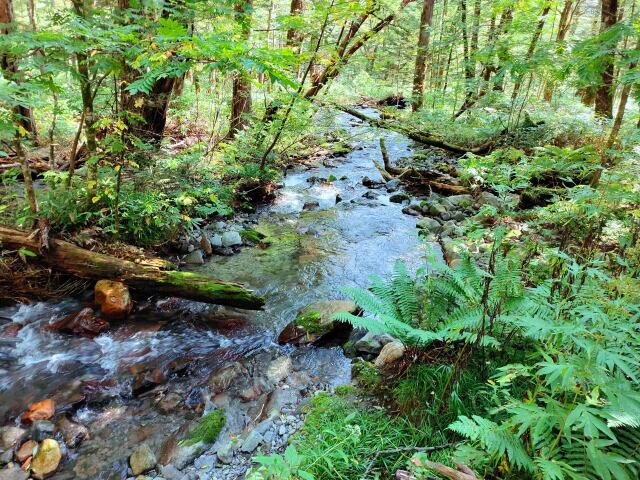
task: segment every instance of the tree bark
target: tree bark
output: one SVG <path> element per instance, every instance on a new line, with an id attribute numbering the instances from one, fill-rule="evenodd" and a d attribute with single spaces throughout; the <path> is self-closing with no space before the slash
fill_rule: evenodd
<path id="1" fill-rule="evenodd" d="M 303 32 L 297 28 L 292 27 L 287 30 L 286 45 L 293 48 L 296 53 L 299 53 L 300 49 L 304 36 Z M 290 17 L 297 17 L 301 15 L 304 7 L 303 0 L 291 0 L 290 9 Z"/>
<path id="2" fill-rule="evenodd" d="M 595 111 L 596 115 L 607 118 L 612 118 L 613 114 L 614 84 L 614 64 L 612 55 L 608 55 L 604 61 L 603 70 L 600 83 L 595 93 Z M 602 0 L 600 33 L 606 31 L 617 23 L 618 7 L 618 0 Z"/>
<path id="3" fill-rule="evenodd" d="M 90 251 L 59 239 L 50 239 L 45 250 L 38 236 L 8 227 L 0 226 L 0 242 L 3 246 L 15 249 L 24 248 L 38 254 L 39 260 L 43 261 L 55 269 L 83 278 L 92 280 L 111 279 L 123 282 L 132 288 L 146 293 L 176 296 L 198 301 L 249 309 L 261 309 L 265 300 L 239 284 L 221 281 L 197 274 L 166 269 L 169 263 L 137 263 Z"/>
<path id="4" fill-rule="evenodd" d="M 425 77 L 427 56 L 430 37 L 430 28 L 432 23 L 435 0 L 424 0 L 423 5 L 420 22 L 418 42 L 413 83 L 413 89 L 412 110 L 417 111 L 423 104 L 424 83 Z"/>
<path id="5" fill-rule="evenodd" d="M 252 107 L 251 84 L 246 72 L 240 71 L 234 73 L 232 97 L 232 103 L 229 132 L 226 137 L 232 139 L 237 132 L 246 129 L 249 124 Z M 252 0 L 242 0 L 234 5 L 234 10 L 237 15 L 237 20 L 240 26 L 243 38 L 246 42 L 249 39 L 251 27 L 250 28 Z"/>
<path id="6" fill-rule="evenodd" d="M 572 22 L 576 8 L 579 2 L 574 2 L 574 0 L 567 0 L 565 3 L 559 19 L 558 30 L 556 36 L 556 50 L 561 54 L 564 50 L 564 42 Z M 555 83 L 552 79 L 548 79 L 545 83 L 543 98 L 547 103 L 552 101 Z"/>

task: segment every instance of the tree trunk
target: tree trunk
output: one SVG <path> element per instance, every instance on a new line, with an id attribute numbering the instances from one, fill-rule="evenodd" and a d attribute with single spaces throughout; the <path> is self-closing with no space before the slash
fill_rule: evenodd
<path id="1" fill-rule="evenodd" d="M 595 95 L 595 113 L 599 116 L 608 118 L 612 118 L 613 114 L 614 84 L 613 86 L 614 72 L 614 64 L 612 55 L 608 55 L 605 59 L 600 84 L 597 88 Z M 600 33 L 606 31 L 617 23 L 618 5 L 618 0 L 602 0 Z"/>
<path id="2" fill-rule="evenodd" d="M 614 144 L 621 128 L 623 122 L 626 106 L 632 87 L 632 82 L 625 82 L 623 86 L 615 119 L 607 143 L 607 147 L 611 148 Z M 634 61 L 629 64 L 629 71 L 633 71 L 637 66 L 637 62 Z M 638 38 L 636 45 L 636 50 L 640 50 L 640 38 Z"/>
<path id="3" fill-rule="evenodd" d="M 299 53 L 300 49 L 304 36 L 303 32 L 298 28 L 291 27 L 287 31 L 286 41 L 286 45 L 293 48 L 296 53 Z M 290 17 L 297 17 L 301 15 L 304 7 L 303 0 L 291 0 L 290 9 Z"/>
<path id="4" fill-rule="evenodd" d="M 14 107 L 15 113 L 18 118 L 18 124 L 35 139 L 37 138 L 37 130 L 34 117 L 30 107 L 23 105 L 18 105 Z M 15 28 L 14 22 L 15 20 L 12 0 L 0 0 L 0 24 L 5 25 L 0 28 L 1 35 L 9 35 Z M 12 58 L 7 54 L 3 53 L 0 58 L 0 66 L 7 80 L 12 80 L 19 84 L 18 71 L 16 63 L 16 59 Z"/>
<path id="5" fill-rule="evenodd" d="M 229 132 L 227 138 L 232 139 L 237 132 L 246 129 L 249 124 L 252 107 L 251 84 L 246 72 L 240 71 L 234 72 L 232 99 L 232 103 Z M 250 24 L 251 20 L 251 16 L 252 0 L 244 0 L 234 5 L 234 10 L 237 15 L 237 20 L 240 26 L 244 40 L 248 40 L 251 28 Z"/>
<path id="6" fill-rule="evenodd" d="M 572 0 L 567 0 L 565 3 L 559 19 L 558 30 L 556 36 L 556 50 L 561 54 L 564 50 L 564 42 L 572 22 L 575 10 L 574 5 L 577 9 L 577 4 Z M 547 102 L 551 102 L 553 96 L 554 86 L 555 82 L 551 79 L 548 79 L 545 83 L 543 98 Z"/>
<path id="7" fill-rule="evenodd" d="M 423 106 L 423 97 L 427 55 L 430 37 L 430 29 L 432 22 L 435 0 L 424 0 L 423 5 L 420 22 L 418 44 L 415 64 L 415 68 L 413 84 L 413 91 L 412 108 L 414 112 Z"/>
<path id="8" fill-rule="evenodd" d="M 249 309 L 260 309 L 264 304 L 264 300 L 239 284 L 220 281 L 199 274 L 162 269 L 169 267 L 168 263 L 136 263 L 83 249 L 73 244 L 53 238 L 44 247 L 38 236 L 0 225 L 0 242 L 3 246 L 15 249 L 24 248 L 38 254 L 39 260 L 43 261 L 55 269 L 83 278 L 92 280 L 111 279 L 124 282 L 132 288 L 146 293 L 176 296 L 192 300 Z"/>

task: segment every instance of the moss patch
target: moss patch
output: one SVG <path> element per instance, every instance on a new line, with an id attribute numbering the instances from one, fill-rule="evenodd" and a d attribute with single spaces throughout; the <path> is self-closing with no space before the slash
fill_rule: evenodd
<path id="1" fill-rule="evenodd" d="M 299 313 L 295 320 L 296 325 L 304 328 L 307 333 L 320 333 L 324 331 L 321 315 L 319 312 L 312 310 L 303 313 Z"/>
<path id="2" fill-rule="evenodd" d="M 239 232 L 241 238 L 246 241 L 254 243 L 258 243 L 267 236 L 253 229 L 246 229 Z"/>
<path id="3" fill-rule="evenodd" d="M 225 424 L 226 420 L 225 409 L 218 409 L 202 417 L 199 424 L 193 429 L 181 443 L 188 445 L 192 445 L 201 442 L 210 444 L 215 442 Z"/>

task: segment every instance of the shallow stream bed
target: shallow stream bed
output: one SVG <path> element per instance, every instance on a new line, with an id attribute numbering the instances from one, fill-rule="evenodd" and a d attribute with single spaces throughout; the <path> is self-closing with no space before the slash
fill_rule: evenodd
<path id="1" fill-rule="evenodd" d="M 0 425 L 19 425 L 19 416 L 31 402 L 51 397 L 72 421 L 88 426 L 89 436 L 77 448 L 65 450 L 64 464 L 54 478 L 126 479 L 128 455 L 141 443 L 147 443 L 158 459 L 189 471 L 190 457 L 183 466 L 176 442 L 182 431 L 205 411 L 222 406 L 229 417 L 217 447 L 260 423 L 273 399 L 287 390 L 296 392 L 294 404 L 300 404 L 317 389 L 330 388 L 350 380 L 350 363 L 340 348 L 300 349 L 275 344 L 279 332 L 294 319 L 299 309 L 317 300 L 342 298 L 339 288 L 347 284 L 368 285 L 368 275 L 389 273 L 399 258 L 412 267 L 419 265 L 425 252 L 416 232 L 416 218 L 402 213 L 402 205 L 390 202 L 386 189 L 369 189 L 362 184 L 363 177 L 381 180 L 373 161 L 381 162 L 378 139 L 383 134 L 392 160 L 411 154 L 411 141 L 393 132 L 371 131 L 344 114 L 336 118 L 336 125 L 350 131 L 356 149 L 343 157 L 328 159 L 320 166 L 289 171 L 274 203 L 258 212 L 256 230 L 266 235 L 271 244 L 268 248 L 245 248 L 233 256 L 215 256 L 194 271 L 245 284 L 267 298 L 263 311 L 249 312 L 175 300 L 152 302 L 106 334 L 90 339 L 44 331 L 44 326 L 91 303 L 91 296 L 0 309 L 0 378 Z M 196 467 L 190 468 L 196 478 L 237 478 L 244 467 L 213 468 L 216 448 L 205 448 L 196 455 Z M 229 394 L 210 391 L 211 375 L 229 365 L 238 365 L 242 375 L 228 386 Z M 269 388 L 256 387 L 258 380 L 267 378 L 283 359 L 292 359 L 286 378 Z M 292 404 L 289 424 L 286 419 L 269 426 L 270 432 L 285 423 L 290 431 L 296 424 L 296 407 Z M 286 440 L 288 433 L 271 441 L 273 447 Z"/>

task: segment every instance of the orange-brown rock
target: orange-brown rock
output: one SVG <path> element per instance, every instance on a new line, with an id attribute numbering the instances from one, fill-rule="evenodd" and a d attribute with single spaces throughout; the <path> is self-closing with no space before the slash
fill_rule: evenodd
<path id="1" fill-rule="evenodd" d="M 133 305 L 128 287 L 124 284 L 120 282 L 108 280 L 99 280 L 95 286 L 95 302 L 100 308 L 103 315 L 108 318 L 119 319 L 126 317 L 131 311 Z"/>
<path id="2" fill-rule="evenodd" d="M 92 309 L 88 307 L 76 313 L 67 316 L 61 319 L 56 321 L 48 326 L 46 330 L 72 333 L 92 338 L 106 331 L 110 328 L 109 322 L 95 315 Z"/>
<path id="3" fill-rule="evenodd" d="M 22 464 L 24 462 L 33 455 L 33 451 L 37 444 L 34 440 L 29 440 L 24 443 L 20 447 L 15 454 L 15 459 Z"/>
<path id="4" fill-rule="evenodd" d="M 51 399 L 46 399 L 39 402 L 34 403 L 30 405 L 28 411 L 23 414 L 21 418 L 24 423 L 30 424 L 38 420 L 47 420 L 51 418 L 55 413 L 55 402 Z"/>

